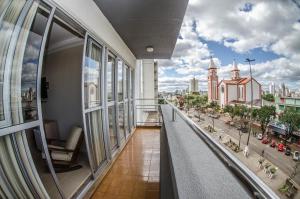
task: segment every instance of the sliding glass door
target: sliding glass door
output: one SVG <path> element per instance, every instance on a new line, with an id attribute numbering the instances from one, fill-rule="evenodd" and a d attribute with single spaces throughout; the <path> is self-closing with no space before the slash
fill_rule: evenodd
<path id="1" fill-rule="evenodd" d="M 106 71 L 106 90 L 107 99 L 108 127 L 108 131 L 111 151 L 113 151 L 117 148 L 119 144 L 118 142 L 119 138 L 117 132 L 117 128 L 116 123 L 117 125 L 116 110 L 116 78 L 116 63 L 117 65 L 116 57 L 112 53 L 108 52 L 107 58 Z"/>
<path id="2" fill-rule="evenodd" d="M 48 6 L 44 4 L 40 4 L 36 1 L 16 0 L 1 0 L 0 5 L 0 114 L 0 198 L 48 198 L 50 197 L 61 198 L 61 193 L 58 188 L 55 176 L 48 172 L 41 175 L 41 169 L 50 171 L 53 168 L 50 162 L 42 158 L 50 156 L 42 142 L 46 142 L 40 130 L 40 123 L 38 113 L 38 94 L 39 70 L 40 72 L 39 64 L 43 58 L 43 46 L 45 45 L 47 30 L 50 26 L 50 21 L 52 9 Z M 53 192 L 49 193 L 49 184 L 52 188 Z M 37 148 L 37 143 L 41 144 L 39 150 Z M 32 135 L 36 132 L 36 136 Z"/>
<path id="3" fill-rule="evenodd" d="M 102 99 L 102 94 L 103 67 L 103 59 L 104 51 L 102 46 L 92 39 L 88 38 L 87 40 L 86 49 L 85 61 L 83 74 L 84 78 L 84 92 L 85 122 L 86 128 L 88 135 L 90 146 L 91 153 L 93 157 L 93 169 L 95 173 L 104 163 L 107 159 L 106 150 L 106 146 L 104 134 L 104 119 L 103 115 L 104 111 L 104 104 Z"/>

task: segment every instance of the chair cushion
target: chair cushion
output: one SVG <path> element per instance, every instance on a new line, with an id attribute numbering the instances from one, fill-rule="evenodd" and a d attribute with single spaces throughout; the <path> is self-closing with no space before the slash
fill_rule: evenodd
<path id="1" fill-rule="evenodd" d="M 52 153 L 51 151 L 51 156 L 53 160 L 60 161 L 71 161 L 73 153 L 74 152 L 67 152 L 57 151 L 53 151 Z"/>
<path id="2" fill-rule="evenodd" d="M 48 148 L 55 149 L 64 149 L 64 147 L 60 146 L 52 145 L 48 145 Z"/>
<path id="3" fill-rule="evenodd" d="M 71 150 L 75 150 L 76 147 L 78 143 L 80 136 L 82 132 L 82 128 L 80 127 L 75 127 L 77 126 L 73 127 L 72 126 L 71 132 L 70 130 L 69 136 L 67 140 L 65 145 L 65 149 Z"/>

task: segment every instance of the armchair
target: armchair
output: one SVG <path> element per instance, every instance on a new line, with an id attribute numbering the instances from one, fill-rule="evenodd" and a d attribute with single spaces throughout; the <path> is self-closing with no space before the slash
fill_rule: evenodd
<path id="1" fill-rule="evenodd" d="M 83 129 L 80 127 L 73 126 L 70 131 L 69 136 L 64 145 L 61 145 L 63 146 L 48 144 L 48 148 L 53 165 L 57 173 L 58 172 L 64 172 L 79 169 L 83 166 L 76 164 L 80 150 L 83 140 Z"/>

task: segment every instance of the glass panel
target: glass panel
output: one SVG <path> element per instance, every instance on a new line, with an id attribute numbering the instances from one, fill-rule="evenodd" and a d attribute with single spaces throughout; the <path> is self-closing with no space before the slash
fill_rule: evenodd
<path id="1" fill-rule="evenodd" d="M 88 131 L 90 135 L 91 143 L 92 141 L 92 146 L 94 157 L 95 166 L 94 169 L 96 171 L 106 158 L 105 150 L 104 137 L 103 135 L 102 120 L 103 122 L 102 117 L 101 110 L 98 110 L 87 114 L 87 125 L 89 130 Z"/>
<path id="2" fill-rule="evenodd" d="M 13 0 L 15 1 L 10 1 L 10 2 L 6 0 L 7 1 L 1 1 L 0 7 L 1 11 L 5 11 L 0 13 L 0 58 L 1 56 L 0 63 L 0 121 L 4 120 L 5 118 L 5 107 L 8 109 L 9 104 L 4 104 L 8 102 L 7 95 L 4 95 L 4 79 L 6 61 L 7 59 L 12 60 L 12 55 L 8 53 L 10 47 L 15 46 L 16 38 L 12 36 L 17 34 L 15 27 L 21 13 L 23 7 L 26 2 L 25 0 L 21 1 Z M 1 126 L 3 126 L 2 123 Z"/>
<path id="3" fill-rule="evenodd" d="M 41 133 L 39 128 L 34 128 L 26 130 L 26 135 L 28 144 L 32 157 L 33 160 L 38 173 L 41 179 L 42 183 L 46 189 L 51 199 L 52 198 L 61 198 L 61 196 L 57 188 L 54 180 L 53 177 L 50 172 L 49 166 L 45 158 L 44 150 L 42 142 Z"/>
<path id="4" fill-rule="evenodd" d="M 130 114 L 129 112 L 130 116 L 130 128 L 131 130 L 134 126 L 134 105 L 133 101 L 129 102 L 131 103 L 130 110 Z"/>
<path id="5" fill-rule="evenodd" d="M 113 101 L 114 99 L 114 76 L 115 62 L 115 58 L 110 55 L 108 56 L 107 71 L 107 100 L 109 101 Z"/>
<path id="6" fill-rule="evenodd" d="M 131 99 L 135 98 L 134 97 L 134 81 L 135 75 L 134 77 L 135 73 L 134 70 L 131 70 L 131 74 L 130 78 L 131 76 L 130 82 L 131 84 L 130 85 Z"/>
<path id="7" fill-rule="evenodd" d="M 124 116 L 124 127 L 126 134 L 129 134 L 129 130 L 128 125 L 129 127 L 128 123 L 129 125 L 128 121 L 129 123 L 128 114 L 128 110 L 129 112 L 128 106 L 128 102 L 125 102 L 124 107 L 125 105 Z"/>
<path id="8" fill-rule="evenodd" d="M 118 92 L 117 90 L 118 96 L 118 101 L 123 101 L 123 78 L 124 74 L 123 70 L 124 72 L 123 67 L 123 62 L 119 60 L 118 63 L 118 80 L 117 78 L 118 84 Z"/>
<path id="9" fill-rule="evenodd" d="M 125 70 L 124 85 L 125 83 L 124 91 L 125 99 L 129 98 L 128 97 L 128 89 L 127 89 L 129 84 L 128 80 L 129 82 L 129 71 L 127 66 L 126 65 Z"/>
<path id="10" fill-rule="evenodd" d="M 102 56 L 102 47 L 99 46 L 94 43 L 93 43 L 91 39 L 89 39 L 87 47 L 85 62 L 84 75 L 84 87 L 85 103 L 85 107 L 87 108 L 94 107 L 98 105 L 100 105 L 100 72 L 102 65 L 101 66 Z"/>
<path id="11" fill-rule="evenodd" d="M 120 104 L 119 105 L 119 112 L 118 117 L 119 115 L 118 119 L 119 117 L 118 123 L 119 121 L 119 132 L 121 140 L 123 140 L 125 137 L 124 121 L 124 104 L 122 103 Z"/>
<path id="12" fill-rule="evenodd" d="M 0 120 L 3 120 L 6 115 L 5 123 L 0 124 L 1 127 L 5 126 L 14 125 L 35 120 L 37 120 L 37 97 L 36 93 L 37 83 L 37 72 L 42 41 L 48 18 L 49 13 L 38 9 L 38 3 L 34 2 L 28 11 L 24 20 L 19 17 L 25 1 L 19 0 L 14 0 L 0 17 L 0 41 L 1 45 L 0 50 L 0 55 L 2 58 L 0 61 Z M 22 29 L 14 28 L 16 23 L 22 23 Z M 1 9 L 5 3 L 0 5 Z M 7 95 L 2 95 L 4 91 Z M 11 114 L 6 114 L 6 112 L 10 112 Z M 7 76 L 3 77 L 6 72 Z M 6 88 L 8 90 L 2 90 Z"/>
<path id="13" fill-rule="evenodd" d="M 1 151 L 0 158 L 0 180 L 5 182 L 0 185 L 1 189 L 7 198 L 49 198 L 49 190 L 56 189 L 55 198 L 61 198 L 57 190 L 51 175 L 48 170 L 47 165 L 42 158 L 43 150 L 38 127 L 37 128 L 24 131 L 17 132 L 6 136 L 0 137 L 0 147 Z M 47 187 L 47 192 L 45 188 L 45 187 Z"/>
<path id="14" fill-rule="evenodd" d="M 114 118 L 115 118 L 115 107 L 113 106 L 109 107 L 108 106 L 108 111 L 109 127 L 109 133 L 110 139 L 111 149 L 114 149 L 117 145 L 117 135 L 115 130 L 115 126 L 116 122 Z"/>

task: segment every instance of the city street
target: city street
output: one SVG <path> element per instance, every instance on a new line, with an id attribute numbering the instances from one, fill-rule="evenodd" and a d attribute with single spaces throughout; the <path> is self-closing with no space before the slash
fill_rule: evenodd
<path id="1" fill-rule="evenodd" d="M 260 155 L 264 149 L 264 157 L 269 161 L 275 165 L 285 173 L 289 175 L 292 173 L 294 165 L 295 165 L 295 161 L 292 160 L 292 156 L 287 156 L 283 153 L 285 152 L 280 152 L 275 148 L 270 147 L 269 144 L 263 144 L 260 142 L 262 141 L 257 139 L 251 135 L 249 143 L 250 143 L 250 154 L 251 156 L 251 151 L 253 151 Z M 218 131 L 222 131 L 226 134 L 238 140 L 239 138 L 239 134 L 237 129 L 228 125 L 224 123 L 224 121 L 219 119 L 215 119 L 214 121 L 215 129 Z M 205 127 L 213 124 L 212 118 L 207 116 L 207 115 L 202 114 L 201 117 L 205 119 L 204 121 L 197 122 L 201 127 Z M 241 143 L 245 145 L 247 141 L 248 135 L 249 134 L 245 133 L 243 135 L 242 133 Z M 296 183 L 300 184 L 300 174 L 298 173 L 295 177 L 294 179 Z"/>

